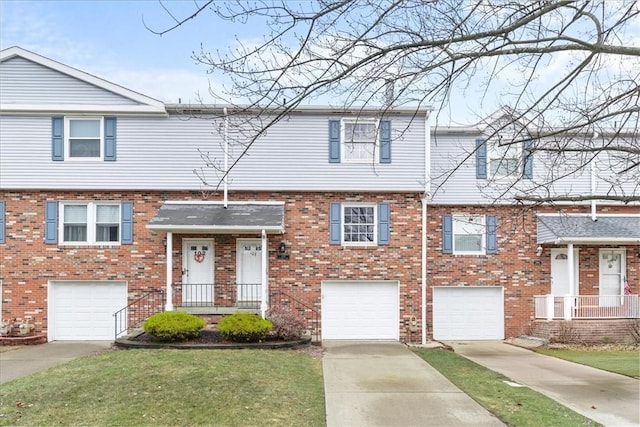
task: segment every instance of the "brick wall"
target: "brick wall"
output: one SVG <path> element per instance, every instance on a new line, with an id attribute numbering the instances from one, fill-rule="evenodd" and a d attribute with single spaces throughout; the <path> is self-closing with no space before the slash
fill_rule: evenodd
<path id="1" fill-rule="evenodd" d="M 54 192 L 25 191 L 0 193 L 0 200 L 6 201 L 7 243 L 0 246 L 0 278 L 2 282 L 2 317 L 6 319 L 31 319 L 40 333 L 47 330 L 47 288 L 49 280 L 127 280 L 130 300 L 145 290 L 165 287 L 166 258 L 163 240 L 166 234 L 149 231 L 145 226 L 165 200 L 202 200 L 201 193 L 162 192 Z M 283 289 L 289 294 L 320 310 L 321 280 L 396 280 L 400 282 L 401 320 L 406 323 L 410 317 L 420 315 L 420 268 L 421 264 L 420 229 L 421 205 L 417 194 L 279 193 L 231 193 L 230 200 L 268 200 L 285 202 L 285 234 L 269 236 L 269 277 L 271 289 Z M 46 200 L 82 200 L 134 201 L 134 244 L 109 247 L 44 244 L 44 212 Z M 329 207 L 331 202 L 366 202 L 377 203 L 385 201 L 391 204 L 391 245 L 352 248 L 329 244 Z M 235 283 L 236 237 L 259 237 L 259 235 L 210 235 L 215 241 L 215 258 L 216 282 Z M 173 235 L 174 282 L 181 281 L 182 237 L 204 237 L 203 235 Z M 286 241 L 290 255 L 290 260 L 280 260 L 275 256 L 280 241 Z M 406 328 L 401 328 L 401 339 L 420 341 L 420 336 L 407 336 Z M 210 194 L 210 200 L 220 200 L 219 196 Z"/>
<path id="2" fill-rule="evenodd" d="M 634 343 L 633 330 L 639 331 L 637 324 L 640 320 L 626 319 L 613 319 L 609 320 L 602 319 L 598 320 L 574 320 L 568 321 L 556 320 L 552 321 L 540 320 L 533 321 L 531 335 L 549 340 L 552 342 L 596 344 L 603 343 Z"/>

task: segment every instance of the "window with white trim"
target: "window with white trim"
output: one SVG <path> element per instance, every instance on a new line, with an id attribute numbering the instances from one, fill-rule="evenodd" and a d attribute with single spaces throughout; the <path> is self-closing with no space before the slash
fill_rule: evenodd
<path id="1" fill-rule="evenodd" d="M 370 205 L 358 204 L 342 204 L 342 241 L 344 244 L 365 245 L 373 245 L 377 244 L 377 206 L 374 204 Z"/>
<path id="2" fill-rule="evenodd" d="M 102 143 L 104 136 L 102 118 L 65 118 L 65 158 L 70 159 L 83 159 L 81 160 L 94 159 L 100 160 L 103 158 Z"/>
<path id="3" fill-rule="evenodd" d="M 361 163 L 370 163 L 376 160 L 376 156 L 378 141 L 378 121 L 373 119 L 355 120 L 357 119 L 343 119 L 341 129 L 341 143 L 342 154 L 341 158 L 346 162 Z"/>
<path id="4" fill-rule="evenodd" d="M 522 143 L 502 144 L 500 143 L 500 139 L 499 139 L 488 144 L 487 149 L 487 159 L 488 165 L 487 169 L 490 177 L 504 177 L 517 176 L 521 174 Z"/>
<path id="5" fill-rule="evenodd" d="M 453 254 L 483 254 L 485 251 L 485 238 L 486 228 L 484 215 L 453 215 Z"/>
<path id="6" fill-rule="evenodd" d="M 120 244 L 121 212 L 121 206 L 119 203 L 105 202 L 90 202 L 84 203 L 74 202 L 60 203 L 60 232 L 63 244 Z"/>

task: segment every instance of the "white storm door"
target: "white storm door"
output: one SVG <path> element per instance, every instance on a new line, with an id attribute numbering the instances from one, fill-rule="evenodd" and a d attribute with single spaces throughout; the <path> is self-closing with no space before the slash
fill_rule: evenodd
<path id="1" fill-rule="evenodd" d="M 571 295 L 571 289 L 569 281 L 569 272 L 567 250 L 566 248 L 551 249 L 551 294 L 555 296 L 562 296 Z M 579 250 L 574 248 L 574 282 L 575 296 L 579 295 Z"/>
<path id="2" fill-rule="evenodd" d="M 625 261 L 624 257 L 625 253 L 623 250 L 600 249 L 599 254 L 599 283 L 600 307 L 621 306 L 621 296 L 623 293 L 623 284 L 625 265 Z"/>
<path id="3" fill-rule="evenodd" d="M 262 243 L 261 239 L 237 239 L 237 303 L 238 307 L 255 308 L 260 307 L 262 295 Z"/>
<path id="4" fill-rule="evenodd" d="M 183 248 L 182 303 L 185 306 L 211 306 L 213 302 L 214 272 L 214 241 L 211 239 L 183 239 Z"/>

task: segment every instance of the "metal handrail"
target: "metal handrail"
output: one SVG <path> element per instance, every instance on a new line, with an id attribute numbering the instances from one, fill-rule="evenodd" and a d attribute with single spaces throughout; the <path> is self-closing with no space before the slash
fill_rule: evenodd
<path id="1" fill-rule="evenodd" d="M 140 327 L 143 321 L 152 315 L 164 311 L 165 303 L 165 293 L 164 289 L 154 289 L 148 291 L 120 310 L 113 314 L 115 323 L 114 331 L 116 339 L 134 329 Z M 157 300 L 156 294 L 160 294 L 161 298 L 160 304 L 152 304 Z M 146 301 L 148 304 L 141 304 Z M 135 318 L 133 315 L 135 312 Z"/>
<path id="2" fill-rule="evenodd" d="M 309 331 L 312 337 L 319 339 L 319 331 L 320 327 L 319 322 L 319 313 L 317 309 L 294 297 L 280 290 L 270 291 L 269 307 L 273 307 L 276 300 L 282 302 L 284 300 L 289 300 L 295 303 L 303 309 L 297 308 L 303 315 L 307 321 Z M 308 317 L 307 313 L 311 313 L 311 322 Z M 285 297 L 279 300 L 278 300 L 278 296 Z"/>

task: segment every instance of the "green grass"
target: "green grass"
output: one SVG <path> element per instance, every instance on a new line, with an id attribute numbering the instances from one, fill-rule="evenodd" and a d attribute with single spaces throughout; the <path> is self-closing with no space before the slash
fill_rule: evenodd
<path id="1" fill-rule="evenodd" d="M 522 427 L 530 426 L 534 427 L 551 426 L 557 427 L 566 426 L 598 426 L 599 424 L 575 412 L 555 401 L 527 387 L 513 387 L 503 382 L 509 378 L 483 367 L 451 351 L 443 349 L 413 349 L 416 353 L 472 398 L 508 425 Z"/>
<path id="2" fill-rule="evenodd" d="M 536 352 L 581 364 L 608 371 L 636 378 L 640 378 L 640 352 L 636 350 L 602 350 L 586 348 L 582 349 L 562 349 L 536 348 Z"/>
<path id="3" fill-rule="evenodd" d="M 75 360 L 59 367 L 4 384 L 0 390 L 0 425 L 91 425 L 112 426 L 135 425 L 208 425 L 241 426 L 264 425 L 293 426 L 325 426 L 324 395 L 321 360 L 300 352 L 289 351 L 237 350 L 210 351 L 204 350 L 128 350 L 108 352 Z"/>

